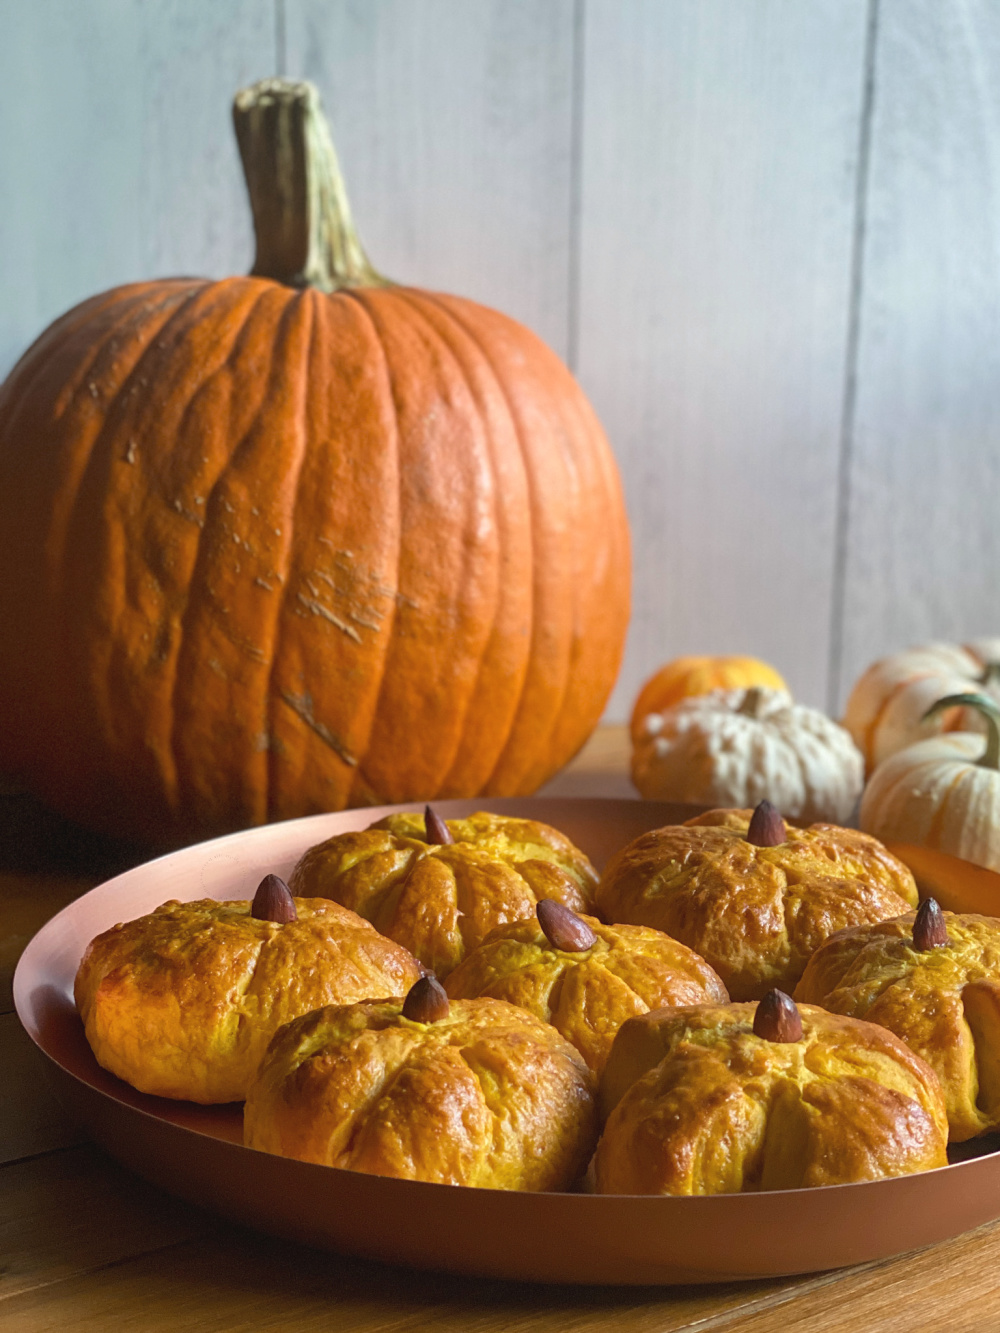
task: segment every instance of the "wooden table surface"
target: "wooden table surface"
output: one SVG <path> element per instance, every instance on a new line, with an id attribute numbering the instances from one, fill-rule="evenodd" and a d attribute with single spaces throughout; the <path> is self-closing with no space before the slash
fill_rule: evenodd
<path id="1" fill-rule="evenodd" d="M 315 1252 L 252 1234 L 178 1202 L 135 1179 L 83 1139 L 49 1094 L 38 1057 L 12 1010 L 10 980 L 17 957 L 32 933 L 67 901 L 136 860 L 136 852 L 79 834 L 23 797 L 3 796 L 0 803 L 0 1329 L 29 1332 L 127 1329 L 143 1333 L 222 1330 L 341 1330 L 362 1333 L 439 1329 L 465 1333 L 581 1333 L 613 1326 L 617 1333 L 674 1333 L 679 1330 L 808 1333 L 912 1333 L 1000 1329 L 1000 1224 L 991 1225 L 928 1250 L 850 1270 L 775 1281 L 685 1288 L 558 1288 L 424 1274 Z M 551 789 L 564 795 L 628 794 L 625 729 L 603 728 Z"/>

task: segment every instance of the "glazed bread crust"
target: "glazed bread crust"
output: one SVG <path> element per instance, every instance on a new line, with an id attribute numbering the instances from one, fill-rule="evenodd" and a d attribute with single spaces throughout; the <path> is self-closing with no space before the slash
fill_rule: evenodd
<path id="1" fill-rule="evenodd" d="M 687 822 L 646 833 L 618 853 L 607 866 L 595 896 L 599 913 L 607 920 L 652 926 L 677 938 L 705 958 L 717 972 L 734 1000 L 760 999 L 773 986 L 791 993 L 813 951 L 837 930 L 897 916 L 918 902 L 912 873 L 871 836 L 833 825 L 815 824 L 804 830 L 787 825 L 787 842 L 775 847 L 757 847 L 746 840 L 751 810 L 715 810 Z"/>
<path id="2" fill-rule="evenodd" d="M 465 819 L 446 821 L 456 842 L 447 846 L 424 842 L 424 816 L 414 813 L 392 815 L 364 831 L 337 835 L 305 852 L 288 881 L 294 893 L 331 898 L 367 918 L 383 934 L 407 948 L 442 979 L 497 926 L 533 915 L 538 899 L 554 898 L 577 912 L 590 911 L 597 875 L 587 858 L 561 832 L 536 821 L 513 819 L 482 812 Z"/>
<path id="3" fill-rule="evenodd" d="M 946 947 L 917 952 L 911 940 L 915 913 L 871 926 L 845 931 L 826 942 L 810 960 L 795 995 L 834 1012 L 865 1019 L 891 1030 L 934 1068 L 944 1088 L 952 1141 L 961 1141 L 1000 1128 L 1000 920 L 979 915 L 943 913 L 949 941 Z"/>
<path id="4" fill-rule="evenodd" d="M 596 1108 L 592 1075 L 577 1051 L 550 1027 L 519 1008 L 491 999 L 452 1001 L 448 1016 L 427 1024 L 404 1018 L 400 1001 L 324 1008 L 291 1022 L 275 1036 L 247 1096 L 243 1139 L 250 1148 L 365 1173 L 476 1187 L 524 1190 L 565 1190 L 584 1168 L 596 1142 Z"/>
<path id="5" fill-rule="evenodd" d="M 555 949 L 534 917 L 499 927 L 450 974 L 445 987 L 453 998 L 491 997 L 517 1005 L 554 1027 L 580 1051 L 590 1068 L 600 1074 L 619 1026 L 629 1018 L 665 1006 L 728 1002 L 728 995 L 720 979 L 706 962 L 686 946 L 659 931 L 643 926 L 603 925 L 595 917 L 582 917 L 597 937 L 592 948 L 575 953 Z"/>
<path id="6" fill-rule="evenodd" d="M 754 1003 L 660 1011 L 628 1022 L 621 1029 L 605 1071 L 601 1101 L 610 1114 L 594 1160 L 597 1190 L 604 1193 L 695 1195 L 822 1186 L 899 1175 L 946 1165 L 947 1121 L 942 1091 L 932 1070 L 892 1034 L 879 1027 L 800 1005 L 804 1036 L 797 1042 L 769 1042 L 753 1034 Z"/>
<path id="7" fill-rule="evenodd" d="M 418 963 L 402 947 L 380 936 L 370 924 L 335 902 L 297 898 L 298 920 L 284 924 L 252 918 L 250 901 L 167 902 L 148 915 L 114 927 L 92 940 L 77 971 L 75 996 L 89 1042 L 100 1065 L 143 1092 L 208 1104 L 241 1100 L 272 1035 L 283 1023 L 323 1004 L 404 994 L 422 973 Z"/>

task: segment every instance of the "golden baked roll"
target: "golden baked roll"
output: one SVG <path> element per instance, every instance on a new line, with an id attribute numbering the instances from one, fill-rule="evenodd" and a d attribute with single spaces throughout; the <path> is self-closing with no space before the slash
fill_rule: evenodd
<path id="1" fill-rule="evenodd" d="M 835 1012 L 875 1022 L 895 1033 L 935 1069 L 944 1088 L 952 1140 L 960 1141 L 1000 1128 L 1000 920 L 990 917 L 943 912 L 929 899 L 918 913 L 841 933 L 828 941 L 813 955 L 797 988 L 796 996 Z"/>
<path id="2" fill-rule="evenodd" d="M 542 823 L 480 812 L 465 819 L 442 821 L 430 810 L 427 814 L 409 813 L 391 815 L 362 832 L 339 834 L 306 851 L 289 879 L 294 892 L 334 899 L 371 921 L 381 933 L 405 946 L 440 978 L 445 976 L 498 925 L 533 915 L 537 900 L 552 897 L 576 911 L 589 911 L 597 876 L 586 856 L 558 831 Z"/>
<path id="3" fill-rule="evenodd" d="M 677 938 L 705 958 L 717 972 L 734 1000 L 757 999 L 773 986 L 792 991 L 813 951 L 838 929 L 896 917 L 918 901 L 912 873 L 871 836 L 830 824 L 815 824 L 805 829 L 787 826 L 766 802 L 753 814 L 747 810 L 714 810 L 681 824 L 643 834 L 612 858 L 601 879 L 596 896 L 598 911 L 607 920 L 652 926 Z"/>
<path id="4" fill-rule="evenodd" d="M 593 1079 L 581 1055 L 552 1028 L 515 1006 L 491 998 L 449 1002 L 438 981 L 428 976 L 404 1000 L 325 1007 L 292 1022 L 275 1036 L 248 1093 L 244 1117 L 244 1142 L 251 1148 L 360 1172 L 457 1185 L 522 1190 L 565 1190 L 584 1168 L 596 1141 L 596 1110 Z"/>
<path id="5" fill-rule="evenodd" d="M 886 1029 L 803 1005 L 798 1011 L 788 997 L 775 990 L 760 1002 L 666 1010 L 627 1021 L 618 1033 L 602 1082 L 602 1103 L 609 1112 L 595 1158 L 596 1188 L 603 1193 L 695 1195 L 822 1186 L 899 1175 L 946 1165 L 947 1121 L 942 1090 L 932 1069 Z"/>
<path id="6" fill-rule="evenodd" d="M 626 1019 L 663 1006 L 727 1002 L 729 998 L 720 979 L 705 961 L 686 946 L 659 931 L 640 926 L 601 924 L 595 917 L 577 916 L 552 899 L 541 901 L 535 916 L 497 928 L 449 975 L 445 988 L 452 999 L 485 996 L 513 1003 L 551 1024 L 578 1049 L 592 1070 L 600 1074 L 618 1028 Z"/>
<path id="7" fill-rule="evenodd" d="M 273 1033 L 292 1018 L 328 1003 L 405 994 L 423 970 L 404 948 L 384 938 L 355 913 L 324 899 L 291 899 L 286 886 L 274 876 L 266 876 L 254 901 L 167 902 L 148 915 L 112 927 L 89 944 L 76 975 L 75 998 L 89 1042 L 100 1065 L 143 1092 L 207 1104 L 241 1100 Z"/>

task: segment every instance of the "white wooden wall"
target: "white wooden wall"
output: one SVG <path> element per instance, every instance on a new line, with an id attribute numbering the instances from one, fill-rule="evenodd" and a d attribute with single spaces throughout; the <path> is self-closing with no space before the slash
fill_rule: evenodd
<path id="1" fill-rule="evenodd" d="M 221 275 L 248 269 L 253 245 L 228 112 L 235 88 L 275 71 L 313 79 L 324 93 L 367 250 L 388 275 L 490 302 L 527 323 L 569 360 L 602 417 L 623 471 L 635 545 L 634 617 L 625 666 L 608 715 L 623 718 L 640 682 L 660 661 L 684 651 L 753 652 L 778 665 L 802 699 L 838 708 L 856 674 L 877 654 L 924 639 L 1000 632 L 1000 4 L 991 0 L 0 0 L 0 376 L 51 318 L 94 291 L 127 280 L 176 272 Z"/>

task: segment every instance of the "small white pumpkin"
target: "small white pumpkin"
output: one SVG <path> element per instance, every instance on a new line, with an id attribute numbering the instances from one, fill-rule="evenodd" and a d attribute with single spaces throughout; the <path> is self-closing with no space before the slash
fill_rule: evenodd
<path id="1" fill-rule="evenodd" d="M 801 820 L 843 822 L 851 817 L 863 784 L 863 759 L 847 732 L 818 710 L 794 703 L 788 692 L 753 686 L 749 689 L 725 690 L 685 699 L 660 713 L 647 714 L 632 754 L 632 780 L 644 797 L 722 807 L 755 807 L 763 798 L 771 801 L 784 815 Z"/>
<path id="2" fill-rule="evenodd" d="M 989 696 L 966 693 L 941 699 L 930 712 L 959 706 L 973 710 L 985 720 L 988 735 L 954 732 L 920 741 L 892 755 L 875 769 L 864 792 L 859 816 L 861 828 L 881 839 L 933 848 L 1000 872 L 1000 712 Z"/>
<path id="3" fill-rule="evenodd" d="M 900 652 L 877 661 L 865 671 L 853 687 L 845 709 L 843 722 L 863 754 L 869 771 L 891 755 L 912 744 L 942 731 L 983 731 L 983 724 L 973 709 L 954 709 L 926 718 L 931 706 L 947 696 L 979 691 L 1000 700 L 1000 638 L 984 638 L 965 645 L 934 643 Z"/>

